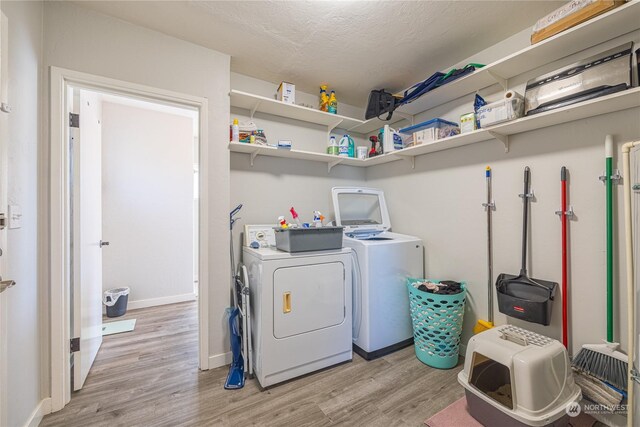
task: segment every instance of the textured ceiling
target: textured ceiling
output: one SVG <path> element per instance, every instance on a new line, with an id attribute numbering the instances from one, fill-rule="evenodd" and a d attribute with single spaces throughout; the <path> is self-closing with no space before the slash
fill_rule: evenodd
<path id="1" fill-rule="evenodd" d="M 339 100 L 357 106 L 365 106 L 369 90 L 375 88 L 402 89 L 534 24 L 536 20 L 566 2 L 562 1 L 325 1 L 304 2 L 246 1 L 79 1 L 85 7 L 231 55 L 232 71 L 276 83 L 282 80 L 293 82 L 299 90 L 315 94 L 319 84 L 325 83 L 337 92 Z"/>

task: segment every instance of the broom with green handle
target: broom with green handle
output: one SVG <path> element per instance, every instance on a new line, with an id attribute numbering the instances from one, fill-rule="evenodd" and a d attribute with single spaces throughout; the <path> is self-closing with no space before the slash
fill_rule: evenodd
<path id="1" fill-rule="evenodd" d="M 628 356 L 619 351 L 619 343 L 614 343 L 613 322 L 613 193 L 612 175 L 613 171 L 613 141 L 611 135 L 607 135 L 605 141 L 606 165 L 605 177 L 606 191 L 606 231 L 607 239 L 606 243 L 607 261 L 607 341 L 602 344 L 585 344 L 575 357 L 572 364 L 575 368 L 625 391 L 627 390 Z"/>

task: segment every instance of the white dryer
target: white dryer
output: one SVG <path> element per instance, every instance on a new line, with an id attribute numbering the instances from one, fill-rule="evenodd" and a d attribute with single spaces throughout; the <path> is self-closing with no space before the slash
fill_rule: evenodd
<path id="1" fill-rule="evenodd" d="M 243 247 L 243 261 L 248 271 L 251 300 L 251 311 L 254 364 L 254 371 L 261 386 L 265 387 L 352 359 L 352 323 L 351 252 L 349 248 L 333 251 L 305 252 L 296 254 L 279 251 L 274 248 L 255 249 Z"/>
<path id="2" fill-rule="evenodd" d="M 406 286 L 407 278 L 423 278 L 423 254 L 424 250 L 422 240 L 417 237 L 390 232 L 391 225 L 383 191 L 377 189 L 346 187 L 336 187 L 331 190 L 336 220 L 336 224 L 344 227 L 344 245 L 353 249 L 353 342 L 356 353 L 369 360 L 390 353 L 413 343 L 413 331 L 409 308 L 409 298 Z"/>

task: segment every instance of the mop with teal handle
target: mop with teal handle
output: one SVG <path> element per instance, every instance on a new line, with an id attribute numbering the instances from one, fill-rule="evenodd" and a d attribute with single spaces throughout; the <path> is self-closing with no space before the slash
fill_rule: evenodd
<path id="1" fill-rule="evenodd" d="M 602 344 L 585 344 L 573 360 L 573 367 L 620 389 L 627 391 L 628 356 L 618 351 L 619 343 L 614 342 L 613 319 L 613 274 L 614 270 L 613 257 L 613 186 L 612 178 L 613 170 L 613 141 L 611 135 L 607 135 L 605 141 L 606 163 L 605 179 L 606 191 L 606 220 L 607 284 L 607 341 Z"/>

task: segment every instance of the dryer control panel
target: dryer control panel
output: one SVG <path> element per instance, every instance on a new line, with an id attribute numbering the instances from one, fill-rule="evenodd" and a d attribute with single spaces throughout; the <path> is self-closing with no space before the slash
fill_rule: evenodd
<path id="1" fill-rule="evenodd" d="M 262 248 L 276 247 L 274 225 L 268 224 L 266 225 L 244 225 L 244 245 L 255 249 Z"/>

